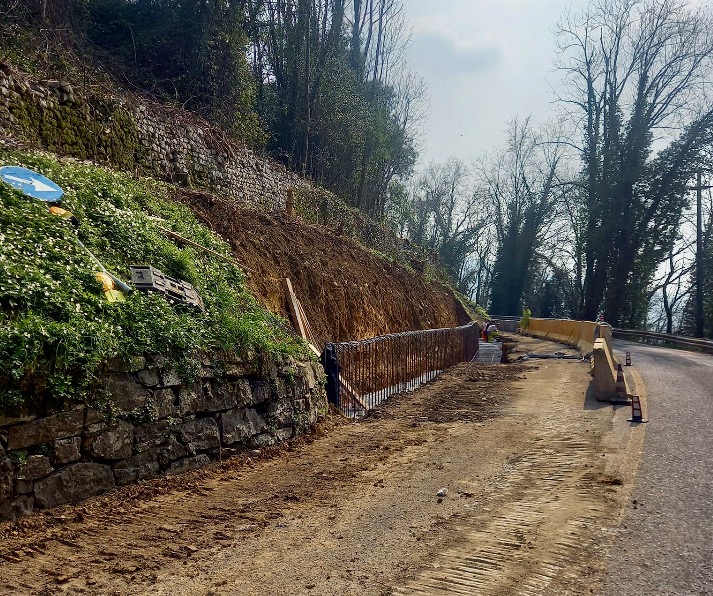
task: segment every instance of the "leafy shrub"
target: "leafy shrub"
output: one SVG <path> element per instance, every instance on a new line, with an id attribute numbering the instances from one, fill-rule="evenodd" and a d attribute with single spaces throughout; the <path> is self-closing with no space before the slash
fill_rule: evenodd
<path id="1" fill-rule="evenodd" d="M 162 355 L 188 376 L 200 368 L 200 354 L 214 352 L 238 352 L 299 353 L 304 345 L 287 331 L 285 323 L 262 309 L 247 289 L 244 275 L 236 266 L 196 249 L 175 245 L 160 228 L 170 229 L 228 257 L 229 246 L 197 221 L 187 208 L 168 200 L 168 187 L 154 181 L 144 182 L 90 164 L 58 160 L 42 153 L 0 152 L 1 165 L 21 165 L 45 174 L 65 190 L 61 205 L 76 215 L 80 223 L 76 230 L 68 221 L 50 214 L 46 203 L 28 198 L 6 184 L 0 184 L 0 406 L 12 410 L 22 405 L 40 407 L 72 398 L 90 400 L 95 396 L 101 364 L 111 357 L 128 357 L 146 353 Z M 118 278 L 130 279 L 129 265 L 152 265 L 172 277 L 193 283 L 206 305 L 205 313 L 184 305 L 172 305 L 160 296 L 133 292 L 121 303 L 106 303 L 95 275 L 97 266 L 78 239 Z"/>

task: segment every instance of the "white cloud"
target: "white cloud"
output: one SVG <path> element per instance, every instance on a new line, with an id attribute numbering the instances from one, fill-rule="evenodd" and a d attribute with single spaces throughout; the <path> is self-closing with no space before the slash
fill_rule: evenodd
<path id="1" fill-rule="evenodd" d="M 556 49 L 553 28 L 572 0 L 452 0 L 437 2 L 430 0 L 404 0 L 405 15 L 412 30 L 412 43 L 409 53 L 410 67 L 427 81 L 431 102 L 428 124 L 424 128 L 423 163 L 433 159 L 440 161 L 452 155 L 468 160 L 494 145 L 502 144 L 507 121 L 517 114 L 533 116 L 542 122 L 552 116 L 552 97 L 548 81 L 555 85 L 559 77 L 551 72 Z M 585 6 L 585 0 L 576 0 L 574 5 Z"/>

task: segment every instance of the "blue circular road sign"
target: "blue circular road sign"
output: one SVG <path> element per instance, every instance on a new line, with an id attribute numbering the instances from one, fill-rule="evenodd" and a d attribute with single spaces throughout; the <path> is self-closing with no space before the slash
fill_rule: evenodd
<path id="1" fill-rule="evenodd" d="M 38 173 L 22 167 L 14 166 L 4 166 L 0 168 L 0 180 L 10 185 L 31 197 L 46 201 L 55 201 L 59 199 L 63 196 L 64 192 L 61 188 L 49 179 Z"/>

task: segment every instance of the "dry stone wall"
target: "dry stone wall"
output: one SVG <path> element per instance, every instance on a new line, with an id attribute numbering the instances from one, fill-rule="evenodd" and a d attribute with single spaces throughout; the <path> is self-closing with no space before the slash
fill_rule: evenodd
<path id="1" fill-rule="evenodd" d="M 11 135 L 50 151 L 105 163 L 191 186 L 204 187 L 237 201 L 274 210 L 283 208 L 287 189 L 291 187 L 312 188 L 308 182 L 289 171 L 279 162 L 257 154 L 188 112 L 117 95 L 108 96 L 79 92 L 71 82 L 51 80 L 37 81 L 5 65 L 0 65 L 0 133 Z"/>
<path id="2" fill-rule="evenodd" d="M 219 362 L 205 362 L 198 382 L 185 383 L 171 370 L 163 367 L 161 358 L 135 358 L 130 361 L 113 361 L 104 381 L 111 409 L 101 411 L 84 405 L 42 417 L 0 418 L 0 519 L 13 519 L 33 511 L 79 501 L 127 484 L 159 476 L 182 473 L 201 467 L 213 459 L 226 456 L 246 448 L 263 448 L 288 439 L 309 429 L 327 409 L 320 365 L 287 357 L 275 361 L 265 357 L 249 361 L 227 356 Z"/>
<path id="3" fill-rule="evenodd" d="M 148 102 L 137 97 L 84 91 L 70 81 L 36 80 L 0 62 L 0 145 L 12 146 L 16 140 L 63 155 L 86 159 L 177 183 L 187 187 L 209 190 L 242 205 L 272 212 L 284 211 L 288 188 L 296 189 L 295 207 L 299 215 L 308 222 L 336 227 L 343 235 L 354 237 L 369 247 L 385 253 L 399 262 L 422 268 L 428 263 L 437 265 L 434 255 L 402 240 L 389 228 L 348 206 L 333 194 L 290 171 L 277 161 L 254 152 L 190 112 Z"/>
<path id="4" fill-rule="evenodd" d="M 168 111 L 164 108 L 140 104 L 128 107 L 137 124 L 141 146 L 138 163 L 149 171 L 185 186 L 203 187 L 223 196 L 248 205 L 267 208 L 271 211 L 280 211 L 284 209 L 288 188 L 302 187 L 309 189 L 309 184 L 272 159 L 259 155 L 239 144 L 232 141 L 219 131 L 206 125 L 200 125 L 184 112 Z"/>

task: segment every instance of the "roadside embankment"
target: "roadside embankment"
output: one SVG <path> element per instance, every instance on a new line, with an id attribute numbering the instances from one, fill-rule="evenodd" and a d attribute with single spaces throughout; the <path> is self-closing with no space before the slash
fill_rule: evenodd
<path id="1" fill-rule="evenodd" d="M 289 278 L 319 342 L 359 340 L 397 332 L 458 326 L 470 322 L 471 318 L 450 288 L 402 266 L 327 227 L 307 224 L 300 219 L 237 208 L 231 201 L 203 193 L 179 192 L 176 197 L 187 205 L 201 221 L 229 242 L 235 258 L 249 269 L 248 285 L 263 306 L 272 312 L 288 318 L 284 279 Z"/>
<path id="2" fill-rule="evenodd" d="M 61 206 L 75 216 L 76 224 L 52 214 L 47 204 L 24 195 L 6 184 L 0 186 L 0 411 L 0 518 L 12 518 L 37 509 L 80 500 L 129 482 L 192 469 L 241 448 L 268 445 L 306 430 L 326 410 L 320 366 L 306 360 L 304 345 L 276 314 L 287 315 L 284 279 L 290 277 L 319 337 L 352 339 L 405 330 L 455 326 L 470 319 L 453 292 L 325 228 L 303 224 L 295 220 L 237 209 L 232 203 L 215 198 L 214 209 L 191 205 L 204 221 L 230 241 L 230 246 L 193 217 L 187 208 L 171 200 L 173 188 L 153 180 L 140 180 L 92 165 L 32 152 L 0 152 L 0 163 L 26 167 L 50 177 L 64 188 Z M 204 308 L 173 302 L 157 292 L 132 291 L 109 303 L 96 276 L 98 263 L 122 279 L 131 280 L 131 267 L 150 265 L 196 289 Z M 249 291 L 260 297 L 261 308 Z"/>

